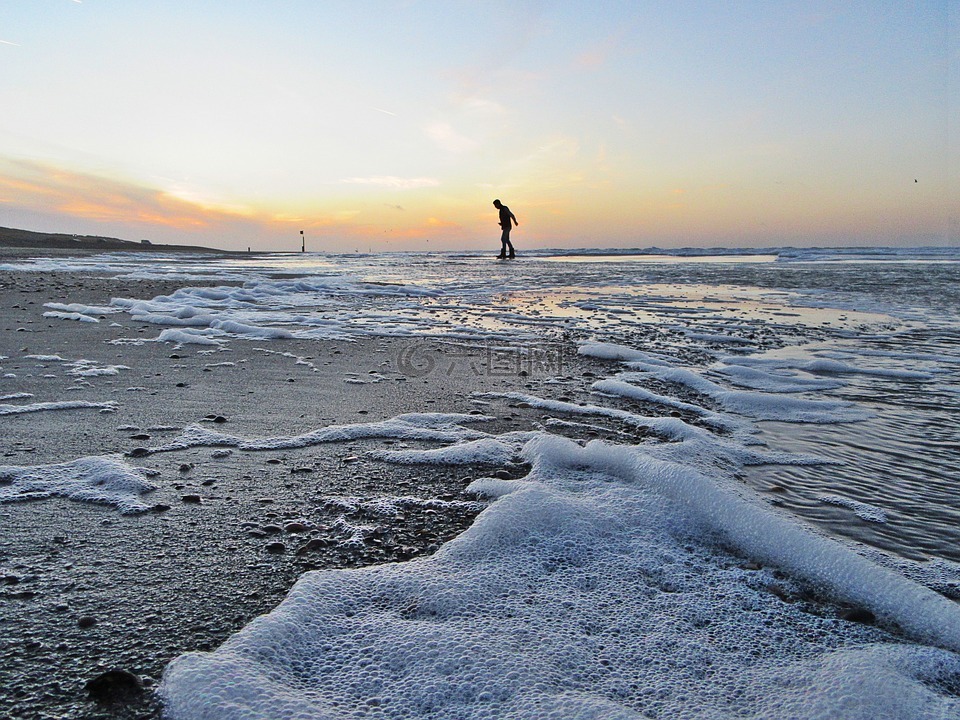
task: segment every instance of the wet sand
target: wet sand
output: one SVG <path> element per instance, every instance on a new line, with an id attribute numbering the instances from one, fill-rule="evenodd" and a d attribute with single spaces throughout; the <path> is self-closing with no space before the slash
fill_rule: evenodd
<path id="1" fill-rule="evenodd" d="M 157 336 L 163 328 L 131 321 L 126 314 L 104 315 L 98 324 L 43 317 L 47 301 L 107 306 L 112 297 L 150 298 L 176 290 L 183 282 L 117 280 L 89 275 L 0 271 L 0 362 L 0 397 L 29 393 L 29 398 L 3 400 L 9 404 L 80 400 L 117 403 L 113 413 L 84 408 L 1 416 L 0 465 L 21 467 L 63 462 L 86 456 L 121 454 L 127 463 L 145 469 L 158 489 L 144 498 L 155 510 L 127 516 L 110 506 L 53 498 L 0 504 L 0 704 L 11 718 L 158 718 L 161 711 L 152 691 L 170 659 L 186 651 L 212 649 L 255 617 L 275 607 L 302 572 L 412 560 L 429 554 L 468 526 L 483 504 L 462 491 L 476 477 L 498 473 L 517 478 L 526 472 L 519 460 L 500 468 L 391 465 L 365 456 L 368 449 L 391 447 L 392 439 L 333 443 L 294 450 L 250 452 L 208 448 L 140 455 L 135 450 L 173 440 L 182 428 L 196 424 L 246 438 L 293 436 L 330 425 L 373 422 L 408 412 L 488 413 L 499 419 L 479 427 L 492 432 L 535 428 L 538 411 L 504 402 L 480 405 L 470 393 L 494 390 L 533 390 L 545 397 L 572 391 L 552 389 L 546 376 L 479 372 L 484 360 L 443 342 L 373 338 L 361 342 L 233 340 L 226 351 L 209 353 L 205 346 L 129 342 Z M 142 679 L 144 690 L 103 703 L 91 700 L 86 683 L 110 669 L 122 669 Z M 455 358 L 457 371 L 408 377 L 398 359 L 414 345 L 419 354 Z M 374 498 L 383 496 L 414 498 L 386 516 L 351 507 L 343 498 Z M 80 359 L 125 366 L 118 374 L 78 379 L 67 374 L 66 363 Z M 570 353 L 561 372 L 578 377 L 596 365 Z M 363 543 L 351 543 L 341 520 L 365 527 Z M 30 358 L 57 354 L 64 362 Z M 445 501 L 440 511 L 429 500 Z"/>

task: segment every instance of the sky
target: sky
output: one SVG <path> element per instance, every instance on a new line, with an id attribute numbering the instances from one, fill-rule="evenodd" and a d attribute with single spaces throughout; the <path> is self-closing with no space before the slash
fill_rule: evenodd
<path id="1" fill-rule="evenodd" d="M 960 0 L 899 0 L 569 1 L 263 0 L 131 2 L 127 0 L 0 0 L 0 226 L 222 248 L 288 251 L 315 251 L 500 250 L 496 197 L 509 206 L 520 223 L 511 236 L 517 248 L 866 245 L 960 245 Z"/>

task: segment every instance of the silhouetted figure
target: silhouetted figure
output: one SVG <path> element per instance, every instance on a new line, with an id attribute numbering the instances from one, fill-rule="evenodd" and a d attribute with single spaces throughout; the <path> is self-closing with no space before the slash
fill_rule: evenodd
<path id="1" fill-rule="evenodd" d="M 510 239 L 510 234 L 513 224 L 519 225 L 517 219 L 507 206 L 503 205 L 499 199 L 495 199 L 492 204 L 499 210 L 499 223 L 502 229 L 501 241 L 502 245 L 501 252 L 497 259 L 515 258 L 515 251 Z M 506 253 L 509 247 L 509 255 Z"/>

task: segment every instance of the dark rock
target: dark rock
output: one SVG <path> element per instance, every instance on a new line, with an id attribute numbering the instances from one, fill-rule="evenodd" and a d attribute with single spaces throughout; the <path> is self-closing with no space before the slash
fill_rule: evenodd
<path id="1" fill-rule="evenodd" d="M 184 473 L 191 471 L 194 467 L 194 465 L 189 463 L 184 463 L 179 466 L 179 472 Z"/>
<path id="2" fill-rule="evenodd" d="M 92 627 L 97 624 L 97 620 L 91 616 L 81 616 L 77 621 L 77 626 L 83 629 L 87 629 Z"/>
<path id="3" fill-rule="evenodd" d="M 327 547 L 332 543 L 328 540 L 323 538 L 313 538 L 296 550 L 296 554 L 300 556 L 312 551 Z"/>
<path id="4" fill-rule="evenodd" d="M 876 618 L 874 614 L 868 610 L 863 608 L 852 608 L 841 611 L 839 615 L 841 619 L 852 622 L 870 625 L 874 624 L 876 622 Z"/>
<path id="5" fill-rule="evenodd" d="M 129 439 L 138 440 L 149 440 L 151 436 L 145 433 L 136 433 L 138 434 L 131 435 Z"/>
<path id="6" fill-rule="evenodd" d="M 185 503 L 200 504 L 202 500 L 200 495 L 196 494 L 187 494 L 182 496 L 181 500 Z"/>
<path id="7" fill-rule="evenodd" d="M 220 415 L 216 415 L 212 420 L 212 422 L 220 424 L 228 422 L 227 421 L 227 420 L 224 416 Z"/>
<path id="8" fill-rule="evenodd" d="M 496 470 L 492 475 L 492 477 L 497 479 L 508 480 L 512 477 L 510 472 L 506 470 Z"/>
<path id="9" fill-rule="evenodd" d="M 274 524 L 269 524 L 264 526 L 263 526 L 262 530 L 267 533 L 274 534 L 279 534 L 284 530 L 281 526 Z"/>
<path id="10" fill-rule="evenodd" d="M 140 695 L 143 691 L 143 683 L 140 677 L 129 671 L 121 669 L 111 669 L 99 675 L 88 682 L 85 687 L 91 699 L 99 703 L 119 703 L 126 702 Z"/>
<path id="11" fill-rule="evenodd" d="M 286 547 L 284 543 L 280 542 L 272 542 L 267 544 L 265 549 L 268 553 L 275 554 L 281 554 L 286 551 Z"/>
<path id="12" fill-rule="evenodd" d="M 130 457 L 141 457 L 146 456 L 150 454 L 150 449 L 142 447 L 138 447 L 131 450 L 126 454 Z"/>
<path id="13" fill-rule="evenodd" d="M 300 533 L 305 532 L 310 529 L 307 525 L 301 522 L 294 521 L 286 524 L 283 526 L 283 530 L 288 533 Z"/>

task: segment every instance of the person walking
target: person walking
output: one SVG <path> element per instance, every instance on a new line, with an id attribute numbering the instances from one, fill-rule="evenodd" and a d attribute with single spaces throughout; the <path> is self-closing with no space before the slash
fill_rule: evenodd
<path id="1" fill-rule="evenodd" d="M 510 239 L 510 234 L 513 224 L 518 226 L 519 224 L 515 216 L 507 206 L 503 205 L 499 199 L 495 199 L 492 204 L 499 210 L 499 223 L 502 229 L 501 241 L 502 247 L 497 259 L 511 259 L 515 258 L 515 251 Z M 509 256 L 507 253 L 509 247 Z"/>

